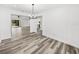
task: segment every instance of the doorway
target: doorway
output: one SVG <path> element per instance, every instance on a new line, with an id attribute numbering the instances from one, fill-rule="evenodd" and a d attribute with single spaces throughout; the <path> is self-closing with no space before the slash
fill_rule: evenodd
<path id="1" fill-rule="evenodd" d="M 42 16 L 38 16 L 37 18 L 31 19 L 30 20 L 30 32 L 34 32 L 39 34 L 42 35 Z"/>

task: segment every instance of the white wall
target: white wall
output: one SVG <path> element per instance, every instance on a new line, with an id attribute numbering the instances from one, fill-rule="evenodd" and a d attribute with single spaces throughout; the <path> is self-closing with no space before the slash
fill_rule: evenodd
<path id="1" fill-rule="evenodd" d="M 75 7 L 71 6 L 61 6 L 57 8 L 53 8 L 53 9 L 48 11 L 41 14 L 39 14 L 43 16 L 43 21 L 42 22 L 43 26 L 42 27 L 43 31 L 43 35 L 47 36 L 51 38 L 53 38 L 57 40 L 71 45 L 75 46 L 79 48 L 79 7 L 73 6 Z"/>
<path id="2" fill-rule="evenodd" d="M 7 38 L 11 38 L 11 14 L 22 15 L 27 16 L 29 14 L 18 11 L 5 8 L 4 8 L 0 6 L 0 40 L 7 39 Z"/>
<path id="3" fill-rule="evenodd" d="M 10 31 L 11 31 L 10 28 L 10 20 L 9 11 L 8 10 L 4 8 L 0 8 L 0 40 L 8 38 L 11 36 Z"/>

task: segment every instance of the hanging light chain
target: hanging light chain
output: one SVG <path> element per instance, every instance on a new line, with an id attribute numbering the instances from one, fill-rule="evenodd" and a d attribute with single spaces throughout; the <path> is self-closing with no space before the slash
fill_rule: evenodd
<path id="1" fill-rule="evenodd" d="M 32 4 L 32 18 L 34 18 L 34 4 Z"/>

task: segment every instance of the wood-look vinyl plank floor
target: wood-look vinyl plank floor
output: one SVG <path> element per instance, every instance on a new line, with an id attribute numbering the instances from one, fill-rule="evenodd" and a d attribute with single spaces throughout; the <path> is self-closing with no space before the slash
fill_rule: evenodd
<path id="1" fill-rule="evenodd" d="M 79 54 L 79 49 L 75 47 L 69 45 L 58 41 L 53 39 L 48 38 L 44 36 L 39 36 L 41 35 L 34 33 L 32 33 L 27 36 L 23 36 L 18 39 L 14 40 L 13 40 L 10 42 L 7 41 L 7 43 L 2 42 L 4 43 L 0 43 L 0 54 Z"/>

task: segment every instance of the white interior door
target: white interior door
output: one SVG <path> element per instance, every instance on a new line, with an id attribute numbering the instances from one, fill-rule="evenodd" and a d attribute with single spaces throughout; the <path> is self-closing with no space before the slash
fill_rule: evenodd
<path id="1" fill-rule="evenodd" d="M 37 26 L 38 20 L 36 19 L 31 19 L 30 22 L 30 32 L 36 32 L 37 34 Z"/>

